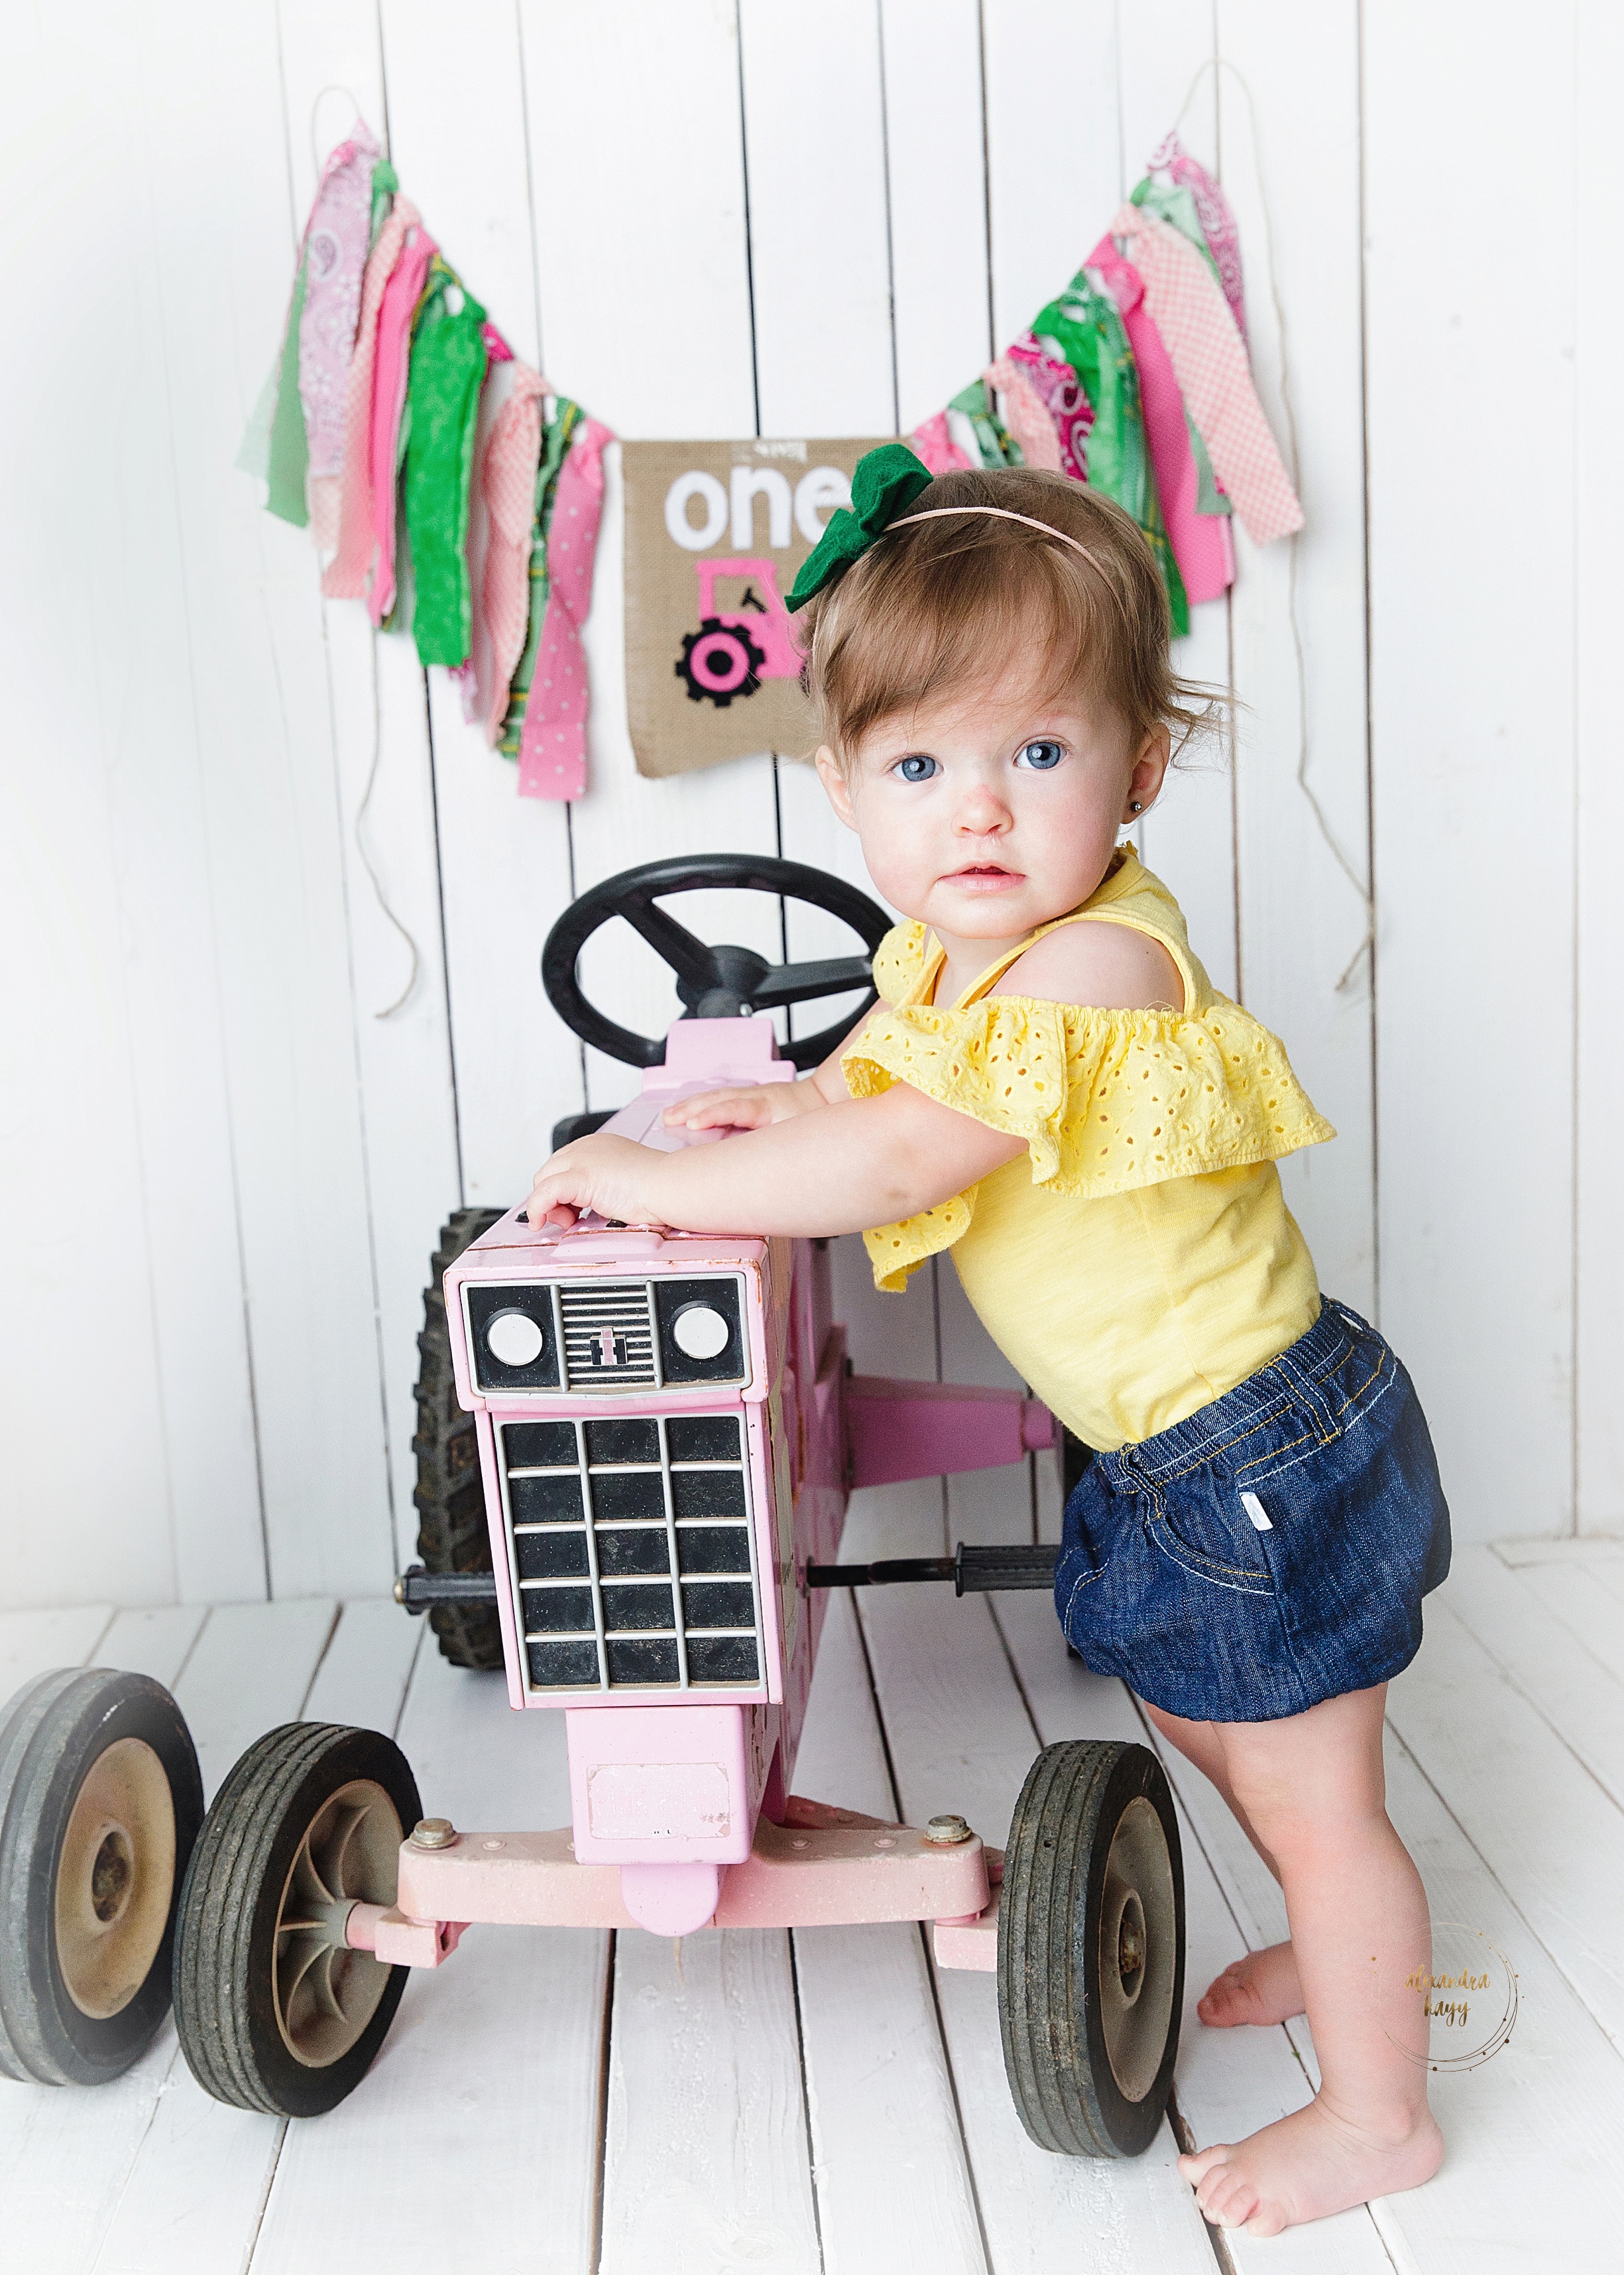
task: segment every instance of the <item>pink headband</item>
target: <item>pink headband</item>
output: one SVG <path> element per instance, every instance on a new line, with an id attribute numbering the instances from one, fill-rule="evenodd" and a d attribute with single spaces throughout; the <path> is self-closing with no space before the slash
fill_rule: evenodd
<path id="1" fill-rule="evenodd" d="M 1068 533 L 1044 521 L 1008 510 L 982 504 L 967 505 L 933 509 L 900 518 L 888 525 L 892 529 L 930 518 L 965 513 L 988 514 L 1023 524 L 1070 546 L 1104 574 L 1103 564 L 1091 550 Z"/>

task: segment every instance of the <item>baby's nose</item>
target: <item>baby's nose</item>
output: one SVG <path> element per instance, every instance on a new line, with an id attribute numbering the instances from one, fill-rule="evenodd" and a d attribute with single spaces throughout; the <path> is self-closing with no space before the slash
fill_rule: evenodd
<path id="1" fill-rule="evenodd" d="M 977 782 L 967 790 L 960 805 L 957 824 L 960 829 L 973 835 L 1001 834 L 1011 825 L 1008 809 L 1001 798 L 986 782 Z"/>

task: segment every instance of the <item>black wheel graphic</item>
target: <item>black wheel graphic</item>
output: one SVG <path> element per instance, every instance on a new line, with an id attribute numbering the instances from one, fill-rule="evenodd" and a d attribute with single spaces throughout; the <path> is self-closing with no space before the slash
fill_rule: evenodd
<path id="1" fill-rule="evenodd" d="M 416 1782 L 401 1750 L 381 1733 L 322 1724 L 290 1724 L 270 1731 L 244 1753 L 208 1810 L 183 1889 L 175 1953 L 175 2018 L 181 2045 L 197 2081 L 219 2101 L 289 2118 L 322 2114 L 346 2097 L 365 2075 L 391 2024 L 409 1971 L 345 1946 L 344 1925 L 351 1902 L 394 1903 L 400 1841 L 421 1812 Z"/>
<path id="2" fill-rule="evenodd" d="M 100 1669 L 54 1671 L 25 1686 L 0 1712 L 0 2075 L 49 2084 L 102 2084 L 126 2071 L 152 2040 L 168 2012 L 178 1896 L 204 1812 L 197 1757 L 184 1719 L 170 1694 L 147 1676 Z"/>
<path id="3" fill-rule="evenodd" d="M 728 707 L 736 697 L 747 697 L 758 692 L 767 656 L 744 629 L 714 616 L 703 619 L 698 631 L 683 636 L 683 654 L 674 667 L 675 674 L 686 682 L 690 701 L 710 700 L 719 708 Z"/>
<path id="4" fill-rule="evenodd" d="M 457 1210 L 442 1228 L 424 1296 L 425 1325 L 418 1339 L 421 1368 L 415 1390 L 419 1423 L 413 1440 L 419 1471 L 413 1497 L 419 1514 L 418 1551 L 427 1572 L 436 1575 L 490 1571 L 490 1546 L 473 1416 L 462 1410 L 457 1397 L 443 1293 L 443 1274 L 452 1262 L 502 1214 L 499 1209 Z M 502 1654 L 499 1621 L 494 1606 L 448 1605 L 434 1606 L 428 1615 L 442 1656 L 457 1667 L 485 1671 L 502 1668 Z"/>
<path id="5" fill-rule="evenodd" d="M 1178 2044 L 1185 1963 L 1184 1896 L 1180 1842 L 1170 1789 L 1157 1757 L 1142 1746 L 1112 1742 L 1068 1742 L 1046 1748 L 1027 1775 L 1011 1824 L 1000 1908 L 998 1966 L 999 2005 L 1007 2074 L 1017 2111 L 1031 2139 L 1047 2150 L 1076 2156 L 1126 2157 L 1143 2153 L 1158 2133 L 1166 2107 Z"/>

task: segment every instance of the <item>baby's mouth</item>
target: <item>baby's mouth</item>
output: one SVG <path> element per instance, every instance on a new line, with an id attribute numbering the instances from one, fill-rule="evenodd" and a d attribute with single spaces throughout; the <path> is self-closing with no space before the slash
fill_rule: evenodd
<path id="1" fill-rule="evenodd" d="M 996 864 L 972 864 L 949 874 L 945 881 L 971 891 L 994 891 L 1016 886 L 1024 881 L 1023 873 L 1011 872 Z"/>

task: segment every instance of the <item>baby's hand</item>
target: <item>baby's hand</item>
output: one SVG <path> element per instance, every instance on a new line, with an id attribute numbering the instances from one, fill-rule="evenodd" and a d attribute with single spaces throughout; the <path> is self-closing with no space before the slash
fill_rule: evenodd
<path id="1" fill-rule="evenodd" d="M 825 1102 L 810 1079 L 797 1082 L 721 1089 L 686 1098 L 666 1108 L 661 1120 L 668 1128 L 754 1130 L 766 1127 Z"/>
<path id="2" fill-rule="evenodd" d="M 588 1211 L 625 1225 L 662 1229 L 668 1225 L 654 1190 L 662 1166 L 670 1158 L 619 1137 L 596 1133 L 573 1142 L 555 1153 L 535 1174 L 526 1211 L 532 1227 L 554 1225 L 567 1228 Z"/>

